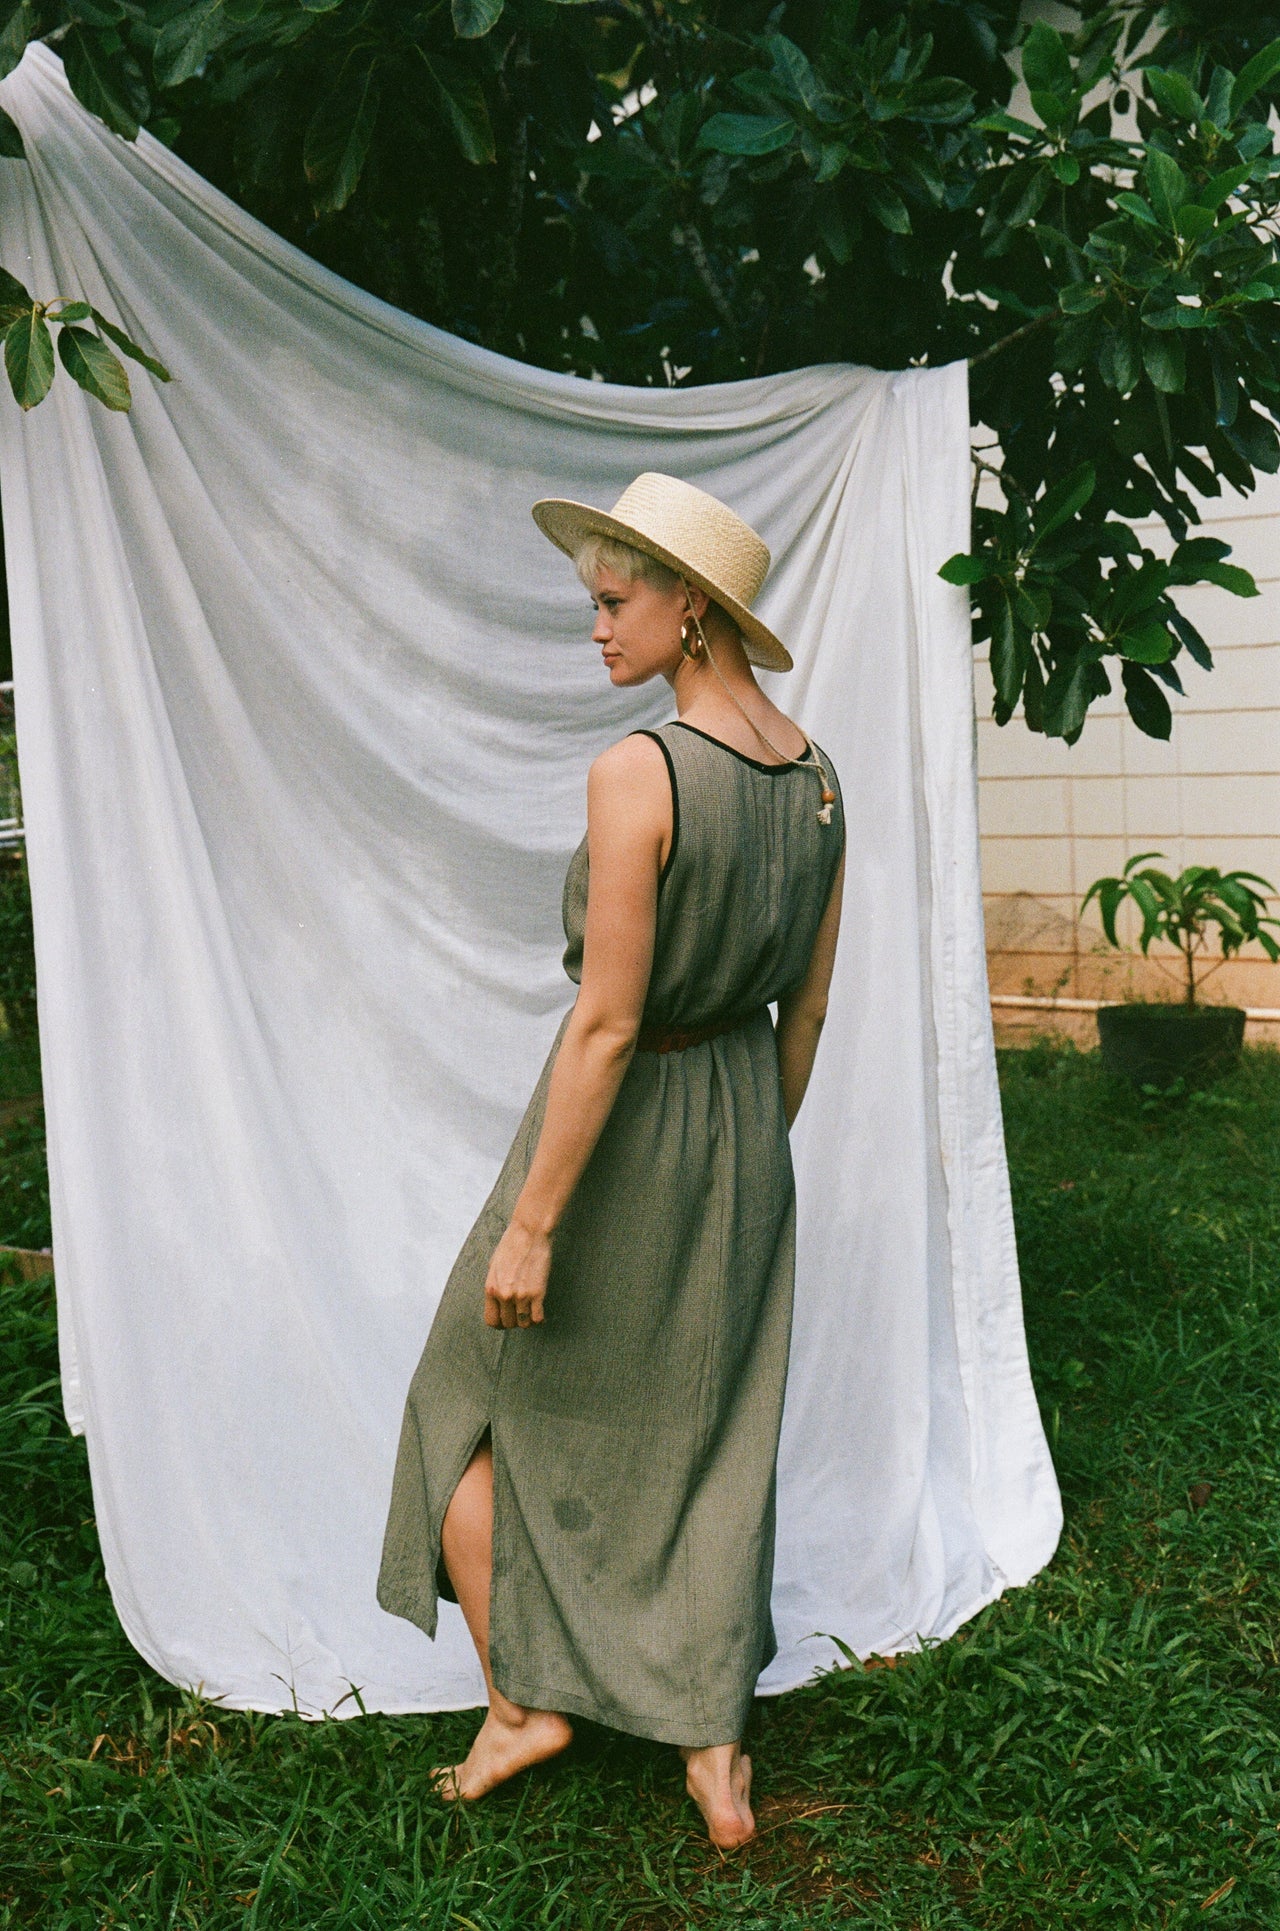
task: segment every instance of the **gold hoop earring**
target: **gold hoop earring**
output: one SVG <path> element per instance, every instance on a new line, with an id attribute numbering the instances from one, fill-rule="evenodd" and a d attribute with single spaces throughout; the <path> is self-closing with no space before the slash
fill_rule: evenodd
<path id="1" fill-rule="evenodd" d="M 696 663 L 702 656 L 703 647 L 700 637 L 696 638 L 691 642 L 688 622 L 682 622 L 680 633 L 680 641 L 682 654 L 688 661 Z"/>

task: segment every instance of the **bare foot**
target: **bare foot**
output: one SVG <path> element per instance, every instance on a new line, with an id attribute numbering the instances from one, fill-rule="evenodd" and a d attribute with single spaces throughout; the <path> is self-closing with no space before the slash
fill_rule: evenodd
<path id="1" fill-rule="evenodd" d="M 521 1711 L 518 1716 L 498 1712 L 491 1707 L 463 1764 L 437 1767 L 430 1773 L 440 1795 L 447 1801 L 474 1801 L 524 1769 L 557 1755 L 572 1741 L 573 1731 L 567 1719 L 559 1713 L 535 1710 Z"/>
<path id="2" fill-rule="evenodd" d="M 755 1834 L 755 1822 L 749 1801 L 752 1771 L 750 1758 L 735 1744 L 698 1750 L 680 1749 L 686 1764 L 686 1788 L 703 1815 L 711 1843 L 721 1850 L 734 1850 L 746 1844 Z"/>

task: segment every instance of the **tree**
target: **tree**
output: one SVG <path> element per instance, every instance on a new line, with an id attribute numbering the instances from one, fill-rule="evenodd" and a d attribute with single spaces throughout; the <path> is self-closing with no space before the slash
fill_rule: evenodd
<path id="1" fill-rule="evenodd" d="M 20 0 L 0 35 L 0 67 L 13 66 L 30 34 L 57 45 L 77 96 L 127 139 L 144 124 L 269 224 L 363 286 L 455 332 L 543 365 L 629 382 L 714 381 L 837 359 L 890 368 L 971 358 L 977 472 L 997 475 L 1001 502 L 975 510 L 975 550 L 945 573 L 973 586 L 976 638 L 990 640 L 997 715 L 1072 741 L 1115 674 L 1138 727 L 1167 738 L 1181 652 L 1208 667 L 1209 648 L 1175 603 L 1177 588 L 1200 581 L 1255 595 L 1223 544 L 1195 534 L 1196 500 L 1280 467 L 1280 265 L 1274 240 L 1280 173 L 1268 121 L 1280 74 L 1280 11 L 1138 0 L 1080 0 L 1071 31 L 1021 22 L 1018 0 L 788 0 L 376 0 Z M 1170 533 L 1164 557 L 1144 546 L 1133 525 L 1154 513 Z M 1029 98 L 1013 112 L 1019 66 Z"/>

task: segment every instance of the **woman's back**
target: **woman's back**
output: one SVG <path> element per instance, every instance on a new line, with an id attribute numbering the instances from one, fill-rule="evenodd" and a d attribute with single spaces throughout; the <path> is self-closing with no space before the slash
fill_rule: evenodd
<path id="1" fill-rule="evenodd" d="M 653 967 L 644 1014 L 645 1026 L 696 1028 L 755 1010 L 782 997 L 804 977 L 837 867 L 845 835 L 838 783 L 822 758 L 838 800 L 829 825 L 818 820 L 823 780 L 811 757 L 786 765 L 764 764 L 683 722 L 674 721 L 651 733 L 667 759 L 673 798 L 672 842 L 659 889 Z M 564 889 L 565 969 L 574 982 L 580 978 L 588 883 L 587 847 L 584 839 L 570 865 Z"/>

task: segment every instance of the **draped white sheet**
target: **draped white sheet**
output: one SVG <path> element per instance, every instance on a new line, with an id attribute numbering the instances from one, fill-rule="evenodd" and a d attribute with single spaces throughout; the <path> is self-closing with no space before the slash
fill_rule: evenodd
<path id="1" fill-rule="evenodd" d="M 982 950 L 967 605 L 935 572 L 968 538 L 965 368 L 887 374 L 839 365 L 688 391 L 612 387 L 529 369 L 439 333 L 344 284 L 260 227 L 149 138 L 127 147 L 76 106 L 51 53 L 34 49 L 0 91 L 31 160 L 0 163 L 0 259 L 41 294 L 87 295 L 154 349 L 175 373 L 167 388 L 138 372 L 131 416 L 108 415 L 63 376 L 30 416 L 0 404 L 0 458 L 32 876 L 66 1412 L 86 1433 L 107 1576 L 125 1631 L 159 1672 L 239 1707 L 353 1711 L 453 1708 L 481 1700 L 481 1678 L 456 1608 L 434 1644 L 375 1605 L 375 1573 L 403 1395 L 451 1260 L 492 1179 L 571 989 L 559 966 L 561 873 L 583 826 L 586 764 L 619 734 L 670 714 L 667 687 L 614 693 L 590 644 L 586 595 L 528 515 L 546 492 L 608 503 L 639 469 L 673 470 L 722 496 L 767 536 L 776 564 L 760 606 L 798 660 L 774 692 L 829 749 L 842 776 L 851 830 L 847 908 L 830 1018 L 795 1141 L 801 1230 L 794 1348 L 781 1455 L 776 1617 L 781 1648 L 760 1689 L 793 1687 L 836 1658 L 831 1633 L 864 1655 L 941 1637 L 1049 1559 L 1061 1525 L 1057 1491 L 1027 1370 Z"/>

